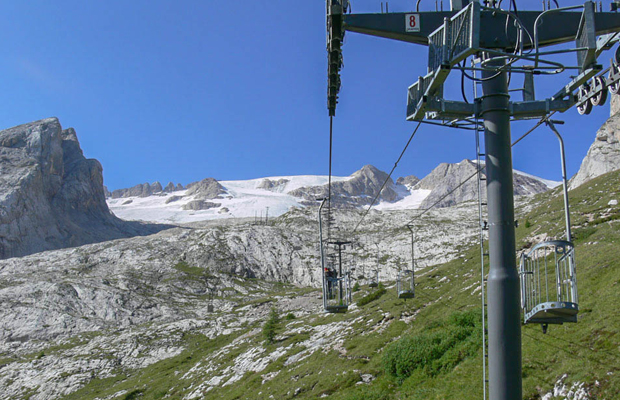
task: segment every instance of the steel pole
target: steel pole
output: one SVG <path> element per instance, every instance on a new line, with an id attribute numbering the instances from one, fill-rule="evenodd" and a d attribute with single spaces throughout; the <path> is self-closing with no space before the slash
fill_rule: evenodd
<path id="1" fill-rule="evenodd" d="M 319 238 L 320 250 L 321 270 L 322 282 L 323 306 L 325 310 L 327 306 L 326 291 L 325 268 L 325 260 L 323 240 L 322 223 L 322 210 L 327 199 L 323 199 L 319 208 L 318 216 L 319 222 Z"/>
<path id="2" fill-rule="evenodd" d="M 512 164 L 508 84 L 506 71 L 497 73 L 494 69 L 506 65 L 504 60 L 491 60 L 485 66 L 490 69 L 483 72 L 483 92 L 481 114 L 484 120 L 485 133 L 487 191 L 487 199 L 489 223 L 489 251 L 490 269 L 488 279 L 488 294 L 489 386 L 490 400 L 522 400 L 520 300 L 519 278 L 516 266 Z"/>
<path id="3" fill-rule="evenodd" d="M 411 289 L 414 294 L 415 294 L 415 266 L 414 245 L 414 232 L 412 226 L 408 225 L 407 224 L 407 228 L 410 230 L 411 234 L 411 240 L 412 238 L 411 245 L 411 256 L 412 274 Z"/>
<path id="4" fill-rule="evenodd" d="M 548 120 L 546 123 L 559 140 L 561 160 L 563 190 L 564 200 L 565 213 L 566 235 L 567 241 L 572 242 L 571 226 L 567 184 L 567 178 L 565 158 L 564 142 L 560 134 L 552 121 Z"/>
<path id="5" fill-rule="evenodd" d="M 339 305 L 343 305 L 343 282 L 344 278 L 342 272 L 342 260 L 341 249 L 341 245 L 339 242 L 338 246 L 339 264 L 339 301 L 340 299 Z"/>

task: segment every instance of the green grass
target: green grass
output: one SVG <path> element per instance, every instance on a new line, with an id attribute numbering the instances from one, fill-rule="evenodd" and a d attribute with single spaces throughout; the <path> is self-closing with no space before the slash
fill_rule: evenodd
<path id="1" fill-rule="evenodd" d="M 374 291 L 363 297 L 359 300 L 357 302 L 358 306 L 362 307 L 376 300 L 386 293 L 386 290 L 380 283 L 378 288 Z"/>

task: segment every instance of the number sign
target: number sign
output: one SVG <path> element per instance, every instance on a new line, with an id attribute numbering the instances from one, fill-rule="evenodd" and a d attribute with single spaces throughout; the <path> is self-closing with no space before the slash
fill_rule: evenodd
<path id="1" fill-rule="evenodd" d="M 406 32 L 420 32 L 420 15 L 418 14 L 406 14 L 405 17 L 405 22 Z"/>

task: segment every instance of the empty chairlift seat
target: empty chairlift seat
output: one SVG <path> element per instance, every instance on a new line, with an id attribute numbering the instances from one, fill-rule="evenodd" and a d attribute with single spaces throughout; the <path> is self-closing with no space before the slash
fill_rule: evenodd
<path id="1" fill-rule="evenodd" d="M 401 271 L 399 270 L 397 281 L 397 288 L 398 298 L 406 299 L 409 298 L 414 298 L 414 274 L 413 270 L 407 270 Z"/>
<path id="2" fill-rule="evenodd" d="M 520 265 L 521 287 L 521 299 L 524 316 L 524 323 L 542 323 L 544 331 L 547 324 L 562 324 L 566 322 L 577 322 L 578 300 L 575 267 L 574 248 L 571 242 L 560 240 L 541 242 L 535 246 L 528 252 L 521 255 Z"/>

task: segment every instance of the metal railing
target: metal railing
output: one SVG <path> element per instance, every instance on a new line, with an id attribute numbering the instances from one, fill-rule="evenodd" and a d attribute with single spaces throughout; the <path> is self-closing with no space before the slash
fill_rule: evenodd
<path id="1" fill-rule="evenodd" d="M 444 25 L 429 35 L 429 60 L 428 65 L 429 71 L 433 71 L 437 69 L 442 65 L 455 65 L 479 49 L 480 3 L 473 2 L 449 19 L 444 19 Z"/>

